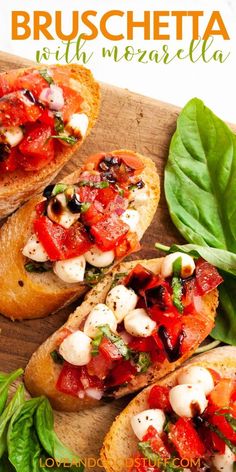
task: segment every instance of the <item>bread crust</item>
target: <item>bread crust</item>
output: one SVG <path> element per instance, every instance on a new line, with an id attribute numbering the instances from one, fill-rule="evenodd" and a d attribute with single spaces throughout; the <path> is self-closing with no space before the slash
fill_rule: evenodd
<path id="1" fill-rule="evenodd" d="M 148 393 L 153 386 L 152 384 L 135 397 L 115 420 L 105 438 L 101 452 L 101 458 L 105 472 L 127 472 L 127 460 L 133 457 L 137 450 L 137 439 L 134 434 L 131 427 L 130 422 L 132 416 L 148 408 Z M 181 371 L 190 365 L 200 365 L 207 368 L 211 368 L 217 371 L 223 376 L 230 378 L 236 378 L 236 347 L 230 346 L 224 346 L 212 350 L 206 353 L 194 357 L 182 367 L 156 383 L 159 385 L 173 387 L 177 382 L 177 377 Z"/>
<path id="2" fill-rule="evenodd" d="M 15 172 L 7 173 L 0 177 L 0 219 L 6 217 L 14 211 L 23 203 L 36 194 L 42 191 L 44 187 L 52 181 L 66 163 L 79 148 L 84 140 L 79 140 L 74 146 L 63 146 L 62 150 L 56 154 L 55 158 L 43 168 L 38 171 L 26 172 L 22 170 L 16 170 Z M 89 119 L 88 129 L 86 135 L 88 135 L 95 123 L 99 112 L 100 100 L 100 92 L 98 83 L 94 79 L 92 73 L 87 69 L 82 66 L 74 64 L 68 65 L 57 65 L 56 67 L 65 72 L 70 77 L 71 87 L 77 89 L 81 94 L 84 99 L 81 105 L 81 111 L 86 113 Z M 37 66 L 23 69 L 14 70 L 14 77 L 19 76 L 27 70 L 35 70 L 45 69 L 44 65 Z M 10 75 L 11 71 L 0 75 Z"/>
<path id="3" fill-rule="evenodd" d="M 29 319 L 43 317 L 48 315 L 58 310 L 79 297 L 89 290 L 88 286 L 82 283 L 76 284 L 67 284 L 63 282 L 53 273 L 33 274 L 26 273 L 24 266 L 26 260 L 22 254 L 22 249 L 30 236 L 32 232 L 32 225 L 35 215 L 34 206 L 43 198 L 36 196 L 19 209 L 16 213 L 12 215 L 2 227 L 0 231 L 0 245 L 1 249 L 0 258 L 0 297 L 1 301 L 0 308 L 1 313 L 5 316 L 12 319 Z M 139 207 L 140 217 L 140 237 L 142 237 L 154 217 L 159 200 L 160 194 L 159 180 L 154 162 L 149 158 L 136 154 L 141 159 L 145 166 L 144 170 L 141 176 L 147 184 L 150 190 L 150 197 L 146 206 Z M 76 182 L 80 173 L 80 169 L 66 177 L 63 182 L 71 184 Z M 132 151 L 124 150 L 115 150 L 114 154 L 125 153 L 129 154 Z M 116 263 L 121 262 L 117 260 Z"/>
<path id="4" fill-rule="evenodd" d="M 46 395 L 49 399 L 55 409 L 66 411 L 78 411 L 85 408 L 101 405 L 102 401 L 93 400 L 87 397 L 83 399 L 76 398 L 59 392 L 56 388 L 56 382 L 61 368 L 53 362 L 50 353 L 58 347 L 58 340 L 64 328 L 74 330 L 78 329 L 85 318 L 96 304 L 100 303 L 104 303 L 106 296 L 110 289 L 114 276 L 118 273 L 128 273 L 138 262 L 157 274 L 160 272 L 162 258 L 158 259 L 126 262 L 122 263 L 118 267 L 93 289 L 87 294 L 84 302 L 70 316 L 68 320 L 61 328 L 45 341 L 32 356 L 26 368 L 25 375 L 25 383 L 28 390 L 33 396 Z M 154 367 L 150 367 L 146 373 L 138 376 L 125 387 L 121 387 L 114 396 L 115 399 L 138 390 L 152 382 L 156 381 L 175 369 L 189 357 L 191 356 L 198 346 L 206 337 L 213 327 L 215 314 L 218 303 L 218 292 L 215 290 L 203 298 L 204 302 L 204 317 L 209 321 L 207 330 L 199 332 L 199 338 L 192 347 L 191 351 L 187 352 L 183 357 L 176 362 L 170 363 L 167 361 Z"/>

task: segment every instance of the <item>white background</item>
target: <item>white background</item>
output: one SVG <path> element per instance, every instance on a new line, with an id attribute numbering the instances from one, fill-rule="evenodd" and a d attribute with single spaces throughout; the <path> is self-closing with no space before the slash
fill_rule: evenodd
<path id="1" fill-rule="evenodd" d="M 225 52 L 230 51 L 230 58 L 223 64 L 213 62 L 206 64 L 199 62 L 193 64 L 188 61 L 174 61 L 169 65 L 150 63 L 145 65 L 140 63 L 122 61 L 118 63 L 100 58 L 100 51 L 103 46 L 111 47 L 113 43 L 104 39 L 101 34 L 95 41 L 89 41 L 89 50 L 94 52 L 93 58 L 87 66 L 92 69 L 95 77 L 99 80 L 132 90 L 154 98 L 181 106 L 194 96 L 199 97 L 222 118 L 235 123 L 236 119 L 235 94 L 236 50 L 236 9 L 235 0 L 77 0 L 5 0 L 0 9 L 0 49 L 4 51 L 29 58 L 35 61 L 35 51 L 47 45 L 53 51 L 62 43 L 59 39 L 48 41 L 44 38 L 38 41 L 31 39 L 20 41 L 11 41 L 11 10 L 24 10 L 30 13 L 35 10 L 45 10 L 54 15 L 55 10 L 63 10 L 63 28 L 65 33 L 70 32 L 71 18 L 71 11 L 76 10 L 81 12 L 92 9 L 98 11 L 97 25 L 102 14 L 110 9 L 129 10 L 134 10 L 136 19 L 142 21 L 144 10 L 204 10 L 206 14 L 200 23 L 202 33 L 212 10 L 220 10 L 230 36 L 230 41 L 216 40 L 214 49 L 221 49 Z M 170 50 L 175 51 L 179 48 L 188 48 L 191 35 L 191 22 L 189 17 L 184 23 L 184 41 L 176 41 L 174 34 L 175 30 L 173 22 L 170 21 L 170 33 L 173 39 L 162 42 L 169 45 Z M 161 43 L 157 41 L 144 41 L 142 30 L 137 28 L 134 41 L 120 41 L 116 43 L 122 51 L 127 44 L 131 44 L 137 49 L 161 49 Z M 110 22 L 112 32 L 125 32 L 125 18 Z M 55 35 L 53 25 L 50 31 Z M 80 33 L 87 31 L 81 28 Z"/>

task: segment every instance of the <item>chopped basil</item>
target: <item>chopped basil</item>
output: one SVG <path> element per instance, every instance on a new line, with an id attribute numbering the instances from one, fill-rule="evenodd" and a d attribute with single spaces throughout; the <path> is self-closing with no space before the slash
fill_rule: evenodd
<path id="1" fill-rule="evenodd" d="M 173 303 L 174 305 L 180 313 L 183 313 L 183 308 L 182 299 L 183 289 L 181 281 L 180 275 L 182 264 L 182 259 L 183 258 L 179 257 L 174 261 L 173 266 L 173 276 L 172 281 L 173 299 Z"/>
<path id="2" fill-rule="evenodd" d="M 109 183 L 108 181 L 94 182 L 83 180 L 85 181 L 82 181 L 78 182 L 78 186 L 81 187 L 85 186 L 97 188 L 99 189 L 99 188 L 101 189 L 109 187 Z"/>
<path id="3" fill-rule="evenodd" d="M 205 426 L 213 432 L 215 432 L 219 438 L 225 442 L 225 443 L 234 454 L 236 454 L 236 447 L 216 426 L 212 424 L 207 421 L 204 421 Z"/>
<path id="4" fill-rule="evenodd" d="M 64 131 L 64 122 L 62 118 L 62 114 L 59 112 L 55 113 L 54 116 L 55 129 L 57 132 L 59 134 Z"/>
<path id="5" fill-rule="evenodd" d="M 117 185 L 119 184 L 115 184 L 115 188 L 116 188 L 120 196 L 124 197 L 124 189 L 122 189 Z"/>
<path id="6" fill-rule="evenodd" d="M 138 357 L 137 364 L 139 373 L 145 373 L 151 364 L 150 354 L 145 352 L 140 352 Z"/>
<path id="7" fill-rule="evenodd" d="M 235 431 L 236 433 L 236 420 L 232 415 L 231 413 L 227 412 L 226 413 L 222 412 L 216 412 L 215 415 L 218 416 L 223 416 L 230 425 L 234 432 Z"/>
<path id="8" fill-rule="evenodd" d="M 49 85 L 54 84 L 54 80 L 53 80 L 52 76 L 49 75 L 47 69 L 41 69 L 40 71 L 39 69 L 39 73 L 48 83 Z"/>
<path id="9" fill-rule="evenodd" d="M 82 204 L 81 202 L 81 213 L 84 213 L 85 212 L 90 208 L 91 204 L 92 203 L 87 202 L 83 202 Z"/>
<path id="10" fill-rule="evenodd" d="M 63 364 L 64 360 L 62 356 L 61 356 L 57 350 L 55 350 L 51 352 L 50 355 L 53 360 L 56 364 Z"/>
<path id="11" fill-rule="evenodd" d="M 111 289 L 115 287 L 119 282 L 122 279 L 127 276 L 127 272 L 119 272 L 121 273 L 116 273 L 113 278 L 112 284 L 111 285 Z"/>
<path id="12" fill-rule="evenodd" d="M 111 332 L 110 327 L 107 325 L 103 325 L 98 328 L 98 330 L 102 335 L 100 338 L 100 342 L 97 347 L 99 348 L 99 346 L 102 340 L 103 336 L 104 336 L 112 342 L 117 348 L 119 352 L 126 360 L 130 359 L 131 355 L 131 351 L 130 350 L 121 337 Z M 97 344 L 99 341 L 99 339 L 97 339 Z"/>
<path id="13" fill-rule="evenodd" d="M 62 193 L 67 189 L 68 185 L 61 183 L 59 183 L 55 185 L 52 191 L 52 196 L 56 196 L 58 194 Z"/>
<path id="14" fill-rule="evenodd" d="M 95 338 L 93 339 L 91 345 L 92 345 L 92 349 L 91 353 L 93 357 L 94 356 L 98 355 L 99 351 L 99 347 L 101 343 L 104 336 L 102 332 L 99 332 Z"/>
<path id="15" fill-rule="evenodd" d="M 86 268 L 84 280 L 85 280 L 86 284 L 92 287 L 94 286 L 94 284 L 99 282 L 100 280 L 104 275 L 104 269 L 94 267 L 88 264 L 86 264 Z"/>
<path id="16" fill-rule="evenodd" d="M 24 264 L 26 265 L 24 266 L 26 271 L 32 273 L 42 273 L 47 272 L 51 270 L 51 265 L 47 263 L 27 262 L 29 263 Z"/>
<path id="17" fill-rule="evenodd" d="M 54 135 L 49 138 L 54 139 L 59 139 L 65 142 L 70 145 L 75 145 L 78 140 L 77 138 L 73 136 L 69 136 L 65 135 L 61 134 L 63 135 Z"/>
<path id="18" fill-rule="evenodd" d="M 143 441 L 138 443 L 138 448 L 139 450 L 148 461 L 159 469 L 159 468 L 164 472 L 182 472 L 184 468 L 178 467 L 177 467 L 171 459 L 165 459 L 161 457 L 162 456 L 157 453 L 153 452 L 149 442 L 147 441 Z"/>

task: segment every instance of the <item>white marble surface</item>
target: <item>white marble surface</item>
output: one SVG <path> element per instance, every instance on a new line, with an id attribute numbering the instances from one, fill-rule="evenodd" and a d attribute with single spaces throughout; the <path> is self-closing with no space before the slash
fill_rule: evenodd
<path id="1" fill-rule="evenodd" d="M 0 26 L 1 35 L 0 40 L 0 49 L 35 60 L 35 51 L 45 46 L 55 49 L 62 43 L 56 40 L 52 41 L 41 40 L 37 41 L 30 39 L 23 41 L 11 41 L 11 10 L 25 10 L 31 13 L 35 10 L 46 10 L 54 14 L 55 9 L 63 11 L 63 27 L 70 29 L 70 12 L 76 9 L 80 11 L 93 9 L 98 11 L 98 17 L 108 10 L 114 9 L 127 10 L 135 10 L 136 19 L 141 19 L 144 10 L 204 10 L 206 14 L 200 24 L 204 27 L 211 10 L 220 10 L 230 35 L 230 41 L 223 41 L 219 39 L 215 41 L 216 49 L 221 48 L 225 51 L 230 51 L 230 57 L 224 64 L 214 63 L 204 64 L 200 62 L 193 64 L 188 61 L 174 62 L 168 65 L 150 63 L 145 65 L 135 62 L 130 63 L 123 61 L 116 63 L 108 59 L 103 61 L 100 57 L 102 46 L 111 47 L 111 43 L 100 36 L 94 41 L 90 41 L 89 49 L 95 53 L 88 65 L 92 70 L 97 79 L 181 106 L 194 96 L 201 98 L 219 115 L 226 120 L 236 123 L 235 90 L 236 48 L 236 0 L 179 0 L 144 0 L 104 0 L 100 3 L 95 0 L 66 0 L 58 0 L 54 3 L 47 0 L 35 0 L 31 2 L 24 0 L 9 0 L 1 5 Z M 157 41 L 144 41 L 141 31 L 137 31 L 134 42 L 121 41 L 117 44 L 122 51 L 126 44 L 131 44 L 137 49 L 161 49 L 161 44 Z M 188 23 L 183 41 L 177 41 L 173 38 L 168 43 L 170 49 L 174 51 L 181 47 L 187 48 L 191 33 L 190 24 Z M 120 21 L 118 18 L 112 25 L 114 31 L 122 28 Z M 171 34 L 174 32 L 172 24 Z"/>

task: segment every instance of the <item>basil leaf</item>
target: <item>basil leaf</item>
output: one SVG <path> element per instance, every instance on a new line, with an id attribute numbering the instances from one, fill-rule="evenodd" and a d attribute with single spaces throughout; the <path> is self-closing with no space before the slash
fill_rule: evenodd
<path id="1" fill-rule="evenodd" d="M 77 143 L 78 139 L 76 137 L 72 136 L 68 136 L 61 134 L 63 135 L 53 135 L 49 138 L 52 139 L 59 139 L 65 142 L 70 145 L 73 145 Z"/>
<path id="2" fill-rule="evenodd" d="M 165 171 L 165 193 L 171 217 L 175 225 L 188 242 L 202 247 L 206 246 L 231 253 L 236 253 L 236 187 L 235 183 L 236 169 L 236 137 L 226 124 L 222 121 L 198 99 L 193 99 L 185 107 L 178 118 L 177 129 L 171 141 L 169 156 Z M 226 282 L 220 288 L 220 315 L 216 319 L 216 326 L 212 334 L 214 338 L 236 345 L 235 326 L 235 303 L 229 289 L 236 286 L 233 278 L 227 278 Z M 235 274 L 234 257 L 230 254 L 208 251 L 205 257 L 209 260 L 209 255 L 220 263 L 222 270 Z M 224 260 L 219 262 L 219 257 Z"/>
<path id="3" fill-rule="evenodd" d="M 59 194 L 62 193 L 67 189 L 68 185 L 61 183 L 59 183 L 55 185 L 52 191 L 52 194 L 50 195 L 55 196 Z"/>
<path id="4" fill-rule="evenodd" d="M 130 359 L 131 355 L 131 351 L 130 350 L 121 337 L 111 332 L 109 325 L 103 325 L 98 328 L 106 337 L 108 339 L 115 345 L 120 353 L 126 360 Z"/>
<path id="5" fill-rule="evenodd" d="M 7 448 L 7 426 L 11 418 L 15 412 L 19 407 L 19 406 L 23 404 L 25 397 L 25 392 L 23 384 L 21 384 L 17 389 L 17 390 L 15 394 L 5 409 L 0 417 L 0 458 L 2 457 L 4 453 Z"/>
<path id="6" fill-rule="evenodd" d="M 138 444 L 138 448 L 139 450 L 143 455 L 149 461 L 159 469 L 159 468 L 164 472 L 182 472 L 183 470 L 182 468 L 178 467 L 173 463 L 172 463 L 171 459 L 167 460 L 163 458 L 158 454 L 154 452 L 153 451 L 148 441 L 144 442 L 139 442 Z"/>
<path id="7" fill-rule="evenodd" d="M 94 285 L 94 284 L 100 281 L 104 275 L 104 269 L 96 268 L 86 264 L 85 276 L 84 279 L 87 285 L 91 286 L 92 288 Z"/>
<path id="8" fill-rule="evenodd" d="M 47 81 L 49 85 L 54 84 L 54 80 L 53 80 L 52 76 L 50 76 L 47 70 L 48 69 L 41 69 L 40 71 L 39 69 L 39 74 Z"/>
<path id="9" fill-rule="evenodd" d="M 85 212 L 90 208 L 91 204 L 90 202 L 85 202 L 81 203 L 81 213 L 84 213 Z"/>
<path id="10" fill-rule="evenodd" d="M 175 276 L 173 276 L 171 285 L 172 287 L 173 293 L 172 297 L 174 306 L 176 307 L 178 311 L 182 314 L 184 309 L 182 302 L 183 287 L 182 286 L 181 280 L 179 277 Z"/>
<path id="11" fill-rule="evenodd" d="M 236 447 L 216 426 L 212 424 L 207 421 L 204 421 L 205 426 L 213 432 L 215 432 L 219 438 L 225 442 L 225 443 L 234 454 L 236 454 Z"/>
<path id="12" fill-rule="evenodd" d="M 107 188 L 110 185 L 108 181 L 93 182 L 84 180 L 85 181 L 82 181 L 78 182 L 78 186 L 81 187 L 85 186 L 92 187 L 99 189 Z"/>
<path id="13" fill-rule="evenodd" d="M 17 369 L 17 370 L 9 374 L 0 373 L 0 415 L 1 415 L 5 407 L 7 401 L 8 393 L 8 387 L 19 377 L 23 374 L 23 369 Z"/>
<path id="14" fill-rule="evenodd" d="M 145 373 L 148 369 L 151 364 L 151 361 L 150 354 L 145 352 L 140 352 L 138 358 L 137 362 L 138 368 L 139 373 Z"/>
<path id="15" fill-rule="evenodd" d="M 30 273 L 43 273 L 47 272 L 51 270 L 51 266 L 50 266 L 45 263 L 29 262 L 25 264 L 25 270 Z"/>
<path id="16" fill-rule="evenodd" d="M 42 449 L 37 437 L 34 427 L 34 415 L 37 408 L 44 398 L 40 397 L 29 400 L 19 407 L 12 417 L 10 423 L 8 430 L 7 439 L 8 454 L 10 462 L 15 468 L 17 472 L 29 472 L 29 463 L 31 466 L 31 472 L 40 472 L 40 465 L 39 461 Z"/>
<path id="17" fill-rule="evenodd" d="M 111 289 L 115 287 L 120 281 L 122 279 L 127 276 L 127 272 L 119 272 L 121 273 L 116 273 L 113 278 L 112 284 L 111 285 Z"/>
<path id="18" fill-rule="evenodd" d="M 96 336 L 92 341 L 91 346 L 92 344 L 92 349 L 91 353 L 93 357 L 94 356 L 98 355 L 99 351 L 99 347 L 101 343 L 104 336 L 102 332 L 99 332 Z"/>
<path id="19" fill-rule="evenodd" d="M 62 116 L 63 115 L 59 112 L 58 112 L 54 114 L 54 123 L 55 129 L 58 134 L 62 133 L 64 130 L 64 122 Z"/>
<path id="20" fill-rule="evenodd" d="M 215 415 L 218 416 L 223 416 L 227 421 L 229 423 L 233 430 L 234 431 L 236 432 L 236 418 L 233 417 L 231 413 L 215 412 Z"/>
<path id="21" fill-rule="evenodd" d="M 84 469 L 80 458 L 66 446 L 60 441 L 54 430 L 54 421 L 53 412 L 50 404 L 48 399 L 44 398 L 37 408 L 36 412 L 35 421 L 35 425 L 36 429 L 40 442 L 47 454 L 51 457 L 55 458 L 56 462 L 65 461 L 72 464 L 76 462 L 79 466 L 70 467 L 71 472 L 82 472 Z"/>
<path id="22" fill-rule="evenodd" d="M 59 365 L 63 364 L 64 360 L 62 356 L 61 356 L 57 350 L 55 350 L 51 352 L 50 355 L 53 360 L 56 364 L 61 364 Z"/>

